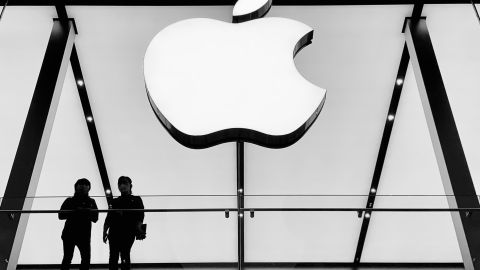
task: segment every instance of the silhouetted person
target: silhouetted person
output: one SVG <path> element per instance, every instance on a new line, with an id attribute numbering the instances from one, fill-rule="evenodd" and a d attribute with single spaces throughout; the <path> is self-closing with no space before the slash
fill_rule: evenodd
<path id="1" fill-rule="evenodd" d="M 144 239 L 145 235 L 140 228 L 144 218 L 144 211 L 128 211 L 118 210 L 120 211 L 109 212 L 107 215 L 104 226 L 103 239 L 104 242 L 109 241 L 110 254 L 109 259 L 109 269 L 118 269 L 118 260 L 120 255 L 121 261 L 121 269 L 130 269 L 130 251 L 137 235 L 140 239 Z M 139 196 L 132 196 L 132 182 L 130 178 L 122 175 L 118 180 L 118 186 L 121 196 L 112 200 L 112 204 L 111 209 L 145 209 L 142 200 Z"/>
<path id="2" fill-rule="evenodd" d="M 85 270 L 89 269 L 90 263 L 90 253 L 91 223 L 98 221 L 98 211 L 88 211 L 94 209 L 98 209 L 94 199 L 90 198 L 88 194 L 91 186 L 89 181 L 84 178 L 77 180 L 74 186 L 75 190 L 74 196 L 66 199 L 61 206 L 61 210 L 73 210 L 73 212 L 63 213 L 59 212 L 58 216 L 60 220 L 66 220 L 62 235 L 64 256 L 62 262 L 61 269 L 69 269 L 73 255 L 75 246 L 77 246 L 80 252 L 81 258 L 81 264 L 80 269 Z"/>

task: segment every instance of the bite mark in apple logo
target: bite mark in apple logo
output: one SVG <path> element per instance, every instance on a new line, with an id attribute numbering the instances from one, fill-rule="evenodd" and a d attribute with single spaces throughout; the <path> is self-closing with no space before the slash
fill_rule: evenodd
<path id="1" fill-rule="evenodd" d="M 302 137 L 315 121 L 325 102 L 326 90 L 311 83 L 302 76 L 295 67 L 294 58 L 297 52 L 310 43 L 313 37 L 313 29 L 303 23 L 290 19 L 273 17 L 263 18 L 272 5 L 271 0 L 239 0 L 235 5 L 233 11 L 233 24 L 208 18 L 196 18 L 179 21 L 164 28 L 151 41 L 145 54 L 144 63 L 144 71 L 145 83 L 150 104 L 157 117 L 173 138 L 186 147 L 200 149 L 227 142 L 239 141 L 248 142 L 271 148 L 282 148 L 292 145 Z"/>

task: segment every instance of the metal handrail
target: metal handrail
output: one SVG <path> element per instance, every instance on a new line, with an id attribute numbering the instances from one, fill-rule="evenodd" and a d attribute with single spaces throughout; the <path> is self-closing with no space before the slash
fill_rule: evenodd
<path id="1" fill-rule="evenodd" d="M 82 211 L 87 211 L 103 213 L 123 211 L 134 212 L 238 212 L 313 212 L 479 212 L 480 208 L 346 208 L 338 207 L 316 208 L 267 208 L 261 207 L 259 208 L 167 208 L 145 209 L 86 209 Z M 16 213 L 69 213 L 77 211 L 75 210 L 15 210 L 1 209 L 0 213 L 7 213 L 9 214 Z"/>
<path id="2" fill-rule="evenodd" d="M 370 194 L 246 194 L 240 195 L 246 197 L 369 197 L 373 196 L 378 197 L 476 197 L 480 197 L 479 195 L 464 195 L 442 194 L 380 194 L 372 193 Z M 236 197 L 239 195 L 233 194 L 157 194 L 155 195 L 152 194 L 148 195 L 136 195 L 142 197 Z M 35 196 L 17 197 L 13 196 L 5 197 L 0 197 L 0 199 L 29 199 L 60 198 L 67 198 L 72 196 L 70 195 L 54 195 L 48 196 Z M 91 198 L 105 198 L 105 195 L 92 195 Z"/>

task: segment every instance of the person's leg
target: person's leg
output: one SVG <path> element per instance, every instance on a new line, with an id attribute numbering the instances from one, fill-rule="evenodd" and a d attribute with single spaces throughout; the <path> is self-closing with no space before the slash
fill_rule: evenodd
<path id="1" fill-rule="evenodd" d="M 125 236 L 124 241 L 123 239 L 120 252 L 121 258 L 121 263 L 122 261 L 121 268 L 123 270 L 129 270 L 131 269 L 131 265 L 130 254 L 132 246 L 135 240 L 135 236 Z"/>
<path id="2" fill-rule="evenodd" d="M 74 247 L 75 246 L 73 241 L 68 239 L 63 239 L 63 258 L 62 262 L 61 267 L 62 270 L 66 270 L 70 269 L 71 261 L 73 257 Z"/>
<path id="3" fill-rule="evenodd" d="M 118 262 L 120 249 L 119 246 L 118 241 L 115 240 L 111 238 L 109 238 L 109 269 L 112 270 L 118 270 Z"/>
<path id="4" fill-rule="evenodd" d="M 90 239 L 83 239 L 79 241 L 78 241 L 77 245 L 80 252 L 81 257 L 81 261 L 80 270 L 88 270 L 90 265 L 91 248 L 90 245 Z"/>

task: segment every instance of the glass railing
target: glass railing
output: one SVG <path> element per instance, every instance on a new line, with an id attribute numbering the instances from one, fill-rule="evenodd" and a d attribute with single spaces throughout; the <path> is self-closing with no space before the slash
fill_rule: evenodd
<path id="1" fill-rule="evenodd" d="M 91 226 L 91 264 L 107 267 L 109 255 L 109 244 L 103 242 L 103 226 L 107 214 L 111 212 L 144 212 L 147 226 L 147 236 L 145 240 L 135 242 L 131 251 L 132 263 L 140 265 L 199 266 L 238 268 L 241 257 L 241 268 L 250 267 L 308 265 L 318 263 L 328 264 L 349 263 L 353 262 L 358 246 L 360 233 L 365 222 L 369 223 L 368 233 L 364 242 L 362 263 L 409 262 L 461 263 L 461 258 L 450 213 L 459 213 L 465 216 L 479 215 L 480 208 L 449 208 L 448 200 L 459 199 L 463 196 L 423 194 L 260 194 L 246 194 L 241 196 L 226 194 L 170 194 L 148 195 L 141 195 L 145 209 L 109 209 L 105 196 L 91 196 L 97 204 L 99 215 L 98 221 Z M 28 218 L 19 256 L 18 268 L 27 268 L 36 265 L 49 265 L 56 268 L 61 263 L 63 251 L 61 236 L 65 221 L 58 219 L 58 213 L 72 211 L 59 211 L 60 207 L 68 196 L 38 196 L 23 198 L 1 197 L 2 201 L 24 201 L 29 210 L 1 209 L 0 215 L 4 215 L 3 222 L 13 222 L 20 215 Z M 80 264 L 80 257 L 76 249 L 73 264 Z M 373 207 L 367 207 L 368 199 L 376 197 Z M 242 200 L 244 207 L 237 207 Z"/>

